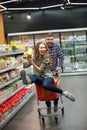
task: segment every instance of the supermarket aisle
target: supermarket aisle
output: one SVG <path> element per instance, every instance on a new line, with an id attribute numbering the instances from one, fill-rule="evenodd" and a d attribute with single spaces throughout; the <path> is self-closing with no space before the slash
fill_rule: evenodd
<path id="1" fill-rule="evenodd" d="M 59 124 L 56 125 L 53 119 L 49 120 L 47 117 L 46 121 L 46 124 L 44 128 L 41 126 L 38 118 L 37 107 L 36 96 L 32 97 L 32 98 L 19 112 L 3 129 L 4 130 L 37 130 L 83 130 L 87 130 L 87 76 L 76 76 L 72 77 L 62 77 L 61 81 L 62 87 L 62 88 L 66 90 L 67 89 L 71 92 L 76 96 L 76 102 L 74 102 L 74 103 L 63 97 L 64 105 L 64 107 L 65 113 L 63 118 L 61 113 L 59 113 Z"/>

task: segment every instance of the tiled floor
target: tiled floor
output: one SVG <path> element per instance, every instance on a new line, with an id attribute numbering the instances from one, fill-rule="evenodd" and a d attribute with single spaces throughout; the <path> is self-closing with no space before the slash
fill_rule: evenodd
<path id="1" fill-rule="evenodd" d="M 63 97 L 64 105 L 64 116 L 62 116 L 61 112 L 59 113 L 58 118 L 58 124 L 55 124 L 55 122 L 54 118 L 50 119 L 46 118 L 45 121 L 45 126 L 41 125 L 40 123 L 38 114 L 37 109 L 37 103 L 36 96 L 32 97 L 32 99 L 18 112 L 15 116 L 3 129 L 4 130 L 87 130 L 87 76 L 75 76 L 71 77 L 63 77 L 61 78 L 61 82 L 62 86 L 61 86 L 65 91 L 66 89 L 73 93 L 76 97 L 76 101 L 74 102 L 72 102 L 67 99 Z"/>

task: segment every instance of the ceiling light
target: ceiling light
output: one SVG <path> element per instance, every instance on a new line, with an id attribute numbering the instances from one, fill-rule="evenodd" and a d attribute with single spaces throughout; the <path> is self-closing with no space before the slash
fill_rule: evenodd
<path id="1" fill-rule="evenodd" d="M 71 3 L 71 5 L 87 5 L 87 3 Z"/>
<path id="2" fill-rule="evenodd" d="M 19 0 L 7 0 L 9 1 L 0 2 L 0 4 L 4 4 L 17 1 Z"/>
<path id="3" fill-rule="evenodd" d="M 64 10 L 65 8 L 64 4 L 62 7 L 61 5 L 61 9 Z"/>
<path id="4" fill-rule="evenodd" d="M 0 6 L 0 11 L 4 11 L 8 9 L 7 8 L 1 5 Z"/>
<path id="5" fill-rule="evenodd" d="M 31 14 L 30 12 L 27 16 L 27 19 L 31 19 Z"/>
<path id="6" fill-rule="evenodd" d="M 8 17 L 9 19 L 13 19 L 13 16 L 12 15 L 8 15 Z"/>
<path id="7" fill-rule="evenodd" d="M 66 5 L 67 5 L 71 2 L 69 0 L 67 1 L 68 0 L 63 0 L 61 8 L 63 11 L 65 9 Z"/>
<path id="8" fill-rule="evenodd" d="M 19 10 L 17 11 L 22 10 L 39 10 L 39 8 L 8 8 L 8 10 Z"/>
<path id="9" fill-rule="evenodd" d="M 58 7 L 62 6 L 62 4 L 57 4 L 59 5 L 54 5 L 41 7 L 40 9 L 46 9 Z"/>

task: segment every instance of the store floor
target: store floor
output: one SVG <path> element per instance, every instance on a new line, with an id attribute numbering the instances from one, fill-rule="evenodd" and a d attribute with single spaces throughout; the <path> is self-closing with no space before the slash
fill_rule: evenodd
<path id="1" fill-rule="evenodd" d="M 44 127 L 41 125 L 38 116 L 37 107 L 37 103 L 36 96 L 33 96 L 29 102 L 17 113 L 13 119 L 9 121 L 9 123 L 2 129 L 5 130 L 87 130 L 87 75 L 85 76 L 84 76 L 62 77 L 61 80 L 62 87 L 65 91 L 67 89 L 71 92 L 76 96 L 76 100 L 75 102 L 71 102 L 71 101 L 63 97 L 64 105 L 64 115 L 63 117 L 60 111 L 58 118 L 59 118 L 59 120 L 58 124 L 55 124 L 55 120 L 53 118 L 51 119 L 46 118 L 46 123 Z"/>

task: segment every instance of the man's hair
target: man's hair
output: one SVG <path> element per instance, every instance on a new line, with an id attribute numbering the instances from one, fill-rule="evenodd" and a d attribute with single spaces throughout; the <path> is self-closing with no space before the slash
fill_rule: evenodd
<path id="1" fill-rule="evenodd" d="M 48 33 L 47 35 L 46 33 L 46 37 L 53 37 L 53 34 L 52 33 Z"/>

